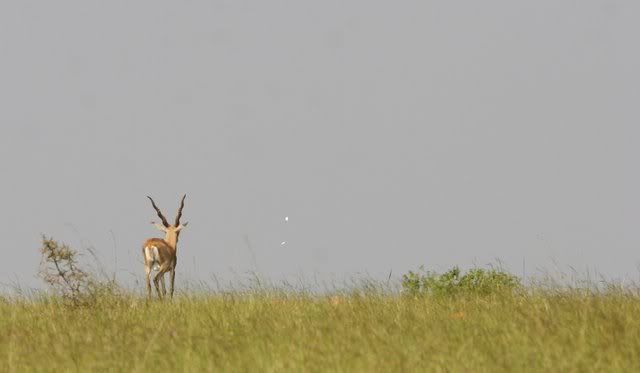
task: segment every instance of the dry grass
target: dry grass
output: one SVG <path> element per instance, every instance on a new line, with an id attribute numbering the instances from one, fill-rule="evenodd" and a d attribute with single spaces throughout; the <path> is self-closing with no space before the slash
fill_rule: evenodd
<path id="1" fill-rule="evenodd" d="M 223 371 L 385 371 L 640 371 L 640 297 L 620 290 L 589 292 L 572 290 L 532 292 L 530 288 L 526 293 L 516 295 L 439 297 L 426 296 L 412 297 L 382 292 L 361 292 L 316 296 L 293 292 L 258 291 L 208 295 L 181 295 L 171 302 L 147 301 L 130 294 L 100 296 L 87 306 L 73 307 L 54 297 L 0 300 L 0 371 Z"/>

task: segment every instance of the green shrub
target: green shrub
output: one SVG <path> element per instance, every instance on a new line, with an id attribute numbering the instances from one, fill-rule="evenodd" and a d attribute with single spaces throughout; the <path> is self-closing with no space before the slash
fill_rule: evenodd
<path id="1" fill-rule="evenodd" d="M 421 268 L 419 272 L 410 271 L 403 276 L 402 283 L 403 292 L 411 295 L 426 294 L 437 296 L 449 296 L 463 294 L 488 295 L 499 293 L 512 292 L 522 286 L 519 278 L 504 271 L 492 268 L 491 269 L 473 268 L 463 275 L 457 266 L 441 274 L 430 271 L 425 271 Z"/>

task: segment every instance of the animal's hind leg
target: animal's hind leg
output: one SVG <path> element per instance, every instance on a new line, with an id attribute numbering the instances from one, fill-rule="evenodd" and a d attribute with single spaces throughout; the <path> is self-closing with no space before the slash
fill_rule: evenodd
<path id="1" fill-rule="evenodd" d="M 150 280 L 151 271 L 151 267 L 147 265 L 145 265 L 146 281 L 146 285 L 148 297 L 150 299 L 152 296 L 151 279 Z"/>
<path id="2" fill-rule="evenodd" d="M 163 296 L 166 296 L 167 292 L 166 291 L 165 279 L 164 274 L 163 272 L 163 276 L 161 278 L 161 285 Z"/>
<path id="3" fill-rule="evenodd" d="M 154 281 L 159 297 L 162 298 L 160 294 L 159 282 L 162 282 L 163 294 L 163 295 L 167 293 L 166 292 L 164 280 L 164 274 L 169 270 L 169 266 L 165 264 L 166 265 L 161 265 L 154 279 Z"/>
<path id="4" fill-rule="evenodd" d="M 163 298 L 160 289 L 159 284 L 160 280 L 164 273 L 159 271 L 154 277 L 154 283 L 158 297 L 161 299 Z"/>

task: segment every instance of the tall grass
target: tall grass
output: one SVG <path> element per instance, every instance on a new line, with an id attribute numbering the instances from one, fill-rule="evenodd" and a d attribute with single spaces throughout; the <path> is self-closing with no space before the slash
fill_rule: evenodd
<path id="1" fill-rule="evenodd" d="M 81 306 L 74 306 L 55 296 L 36 296 L 0 299 L 0 370 L 5 371 L 304 371 L 563 371 L 640 371 L 640 299 L 635 292 L 618 288 L 595 291 L 533 288 L 521 292 L 480 295 L 467 294 L 448 297 L 428 295 L 406 295 L 369 288 L 330 295 L 314 295 L 291 291 L 259 290 L 201 295 L 181 294 L 172 301 L 150 301 L 129 292 L 105 292 Z"/>
<path id="2" fill-rule="evenodd" d="M 77 251 L 43 236 L 41 276 L 52 292 L 0 297 L 0 371 L 242 371 L 306 371 L 379 372 L 436 371 L 489 372 L 510 371 L 640 371 L 640 288 L 580 283 L 578 287 L 549 283 L 523 285 L 518 278 L 499 269 L 473 269 L 463 274 L 457 267 L 442 274 L 426 271 L 410 272 L 402 277 L 401 291 L 389 283 L 361 280 L 347 290 L 318 294 L 303 286 L 277 288 L 257 277 L 252 284 L 233 291 L 187 289 L 170 301 L 148 300 L 140 294 L 120 288 L 112 276 L 102 279 L 79 268 Z"/>

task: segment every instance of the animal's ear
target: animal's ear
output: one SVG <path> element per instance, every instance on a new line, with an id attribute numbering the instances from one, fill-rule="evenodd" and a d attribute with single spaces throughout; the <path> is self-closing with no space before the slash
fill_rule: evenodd
<path id="1" fill-rule="evenodd" d="M 168 230 L 161 224 L 155 222 L 151 222 L 151 224 L 155 226 L 158 230 L 165 232 Z"/>
<path id="2" fill-rule="evenodd" d="M 177 232 L 181 231 L 184 228 L 188 225 L 188 222 L 186 222 L 184 223 L 179 225 L 176 229 Z"/>

